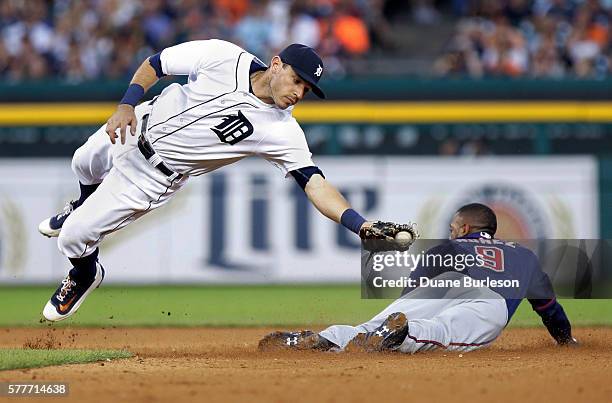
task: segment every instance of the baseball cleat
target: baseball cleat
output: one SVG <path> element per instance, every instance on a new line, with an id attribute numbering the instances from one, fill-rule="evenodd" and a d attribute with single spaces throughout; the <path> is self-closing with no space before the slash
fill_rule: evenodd
<path id="1" fill-rule="evenodd" d="M 258 348 L 261 351 L 267 351 L 293 349 L 294 350 L 320 350 L 325 351 L 338 346 L 316 333 L 309 330 L 304 331 L 294 332 L 284 332 L 278 331 L 269 334 L 259 341 Z"/>
<path id="2" fill-rule="evenodd" d="M 60 321 L 69 317 L 75 313 L 84 301 L 87 296 L 102 283 L 105 273 L 104 269 L 100 263 L 96 260 L 96 274 L 91 280 L 76 280 L 71 278 L 70 274 L 66 277 L 47 303 L 43 310 L 43 317 L 49 321 Z"/>
<path id="3" fill-rule="evenodd" d="M 353 352 L 371 352 L 392 351 L 397 349 L 402 343 L 408 335 L 408 321 L 404 313 L 399 312 L 389 315 L 385 321 L 378 327 L 374 331 L 366 333 L 361 333 L 351 340 L 344 351 Z"/>
<path id="4" fill-rule="evenodd" d="M 45 220 L 40 223 L 38 229 L 41 234 L 48 237 L 58 237 L 60 233 L 62 227 L 65 221 L 72 212 L 79 206 L 77 201 L 73 200 L 66 203 L 65 207 L 64 207 L 62 212 Z"/>

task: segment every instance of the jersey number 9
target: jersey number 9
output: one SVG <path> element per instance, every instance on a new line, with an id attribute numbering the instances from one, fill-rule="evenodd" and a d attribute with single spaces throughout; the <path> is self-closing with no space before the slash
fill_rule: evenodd
<path id="1" fill-rule="evenodd" d="M 475 250 L 478 255 L 482 257 L 484 263 L 482 267 L 490 269 L 497 272 L 504 272 L 504 251 L 498 247 L 486 246 L 479 246 L 481 245 L 475 247 Z"/>

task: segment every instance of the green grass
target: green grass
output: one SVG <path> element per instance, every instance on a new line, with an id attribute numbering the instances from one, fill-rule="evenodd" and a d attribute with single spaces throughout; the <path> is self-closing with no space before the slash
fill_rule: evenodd
<path id="1" fill-rule="evenodd" d="M 264 286 L 149 286 L 129 287 L 107 286 L 99 289 L 91 294 L 75 316 L 56 326 L 243 326 L 276 326 L 319 325 L 340 323 L 353 324 L 364 322 L 387 305 L 390 300 L 362 300 L 358 285 L 268 285 Z M 17 326 L 47 326 L 40 324 L 42 308 L 56 287 L 33 286 L 29 287 L 0 287 L 3 308 L 0 312 L 0 327 Z M 588 325 L 612 326 L 612 300 L 563 300 L 563 305 L 574 326 Z M 524 302 L 512 320 L 511 326 L 533 326 L 541 324 L 540 318 L 532 312 L 528 303 Z"/>
<path id="2" fill-rule="evenodd" d="M 27 368 L 41 367 L 57 365 L 95 362 L 109 359 L 128 358 L 133 355 L 127 351 L 109 350 L 50 350 L 28 349 L 0 349 L 0 370 L 5 370 Z"/>

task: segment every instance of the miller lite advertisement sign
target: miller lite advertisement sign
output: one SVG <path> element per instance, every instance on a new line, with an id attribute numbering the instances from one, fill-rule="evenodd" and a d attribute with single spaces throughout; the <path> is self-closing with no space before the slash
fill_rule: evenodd
<path id="1" fill-rule="evenodd" d="M 191 180 L 167 205 L 140 218 L 125 228 L 106 237 L 100 247 L 100 260 L 106 269 L 105 282 L 156 283 L 209 283 L 356 282 L 360 280 L 360 244 L 358 236 L 324 217 L 311 205 L 298 185 L 262 159 L 247 159 Z M 466 203 L 481 202 L 491 206 L 497 212 L 499 224 L 498 237 L 512 239 L 594 239 L 599 237 L 599 219 L 597 161 L 590 157 L 486 158 L 481 159 L 393 157 L 321 157 L 314 159 L 329 181 L 341 191 L 355 209 L 368 219 L 400 222 L 415 221 L 423 238 L 438 239 L 448 238 L 448 224 L 455 210 Z M 0 283 L 54 282 L 63 277 L 69 268 L 69 261 L 58 252 L 56 240 L 43 237 L 37 231 L 38 222 L 61 210 L 66 201 L 78 196 L 78 184 L 66 160 L 37 160 L 16 159 L 4 161 L 0 169 Z M 222 141 L 230 144 L 252 134 L 252 125 L 241 113 L 220 117 L 212 129 Z"/>

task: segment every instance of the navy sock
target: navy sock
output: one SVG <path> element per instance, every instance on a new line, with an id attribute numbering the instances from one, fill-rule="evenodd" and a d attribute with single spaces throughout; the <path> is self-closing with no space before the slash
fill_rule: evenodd
<path id="1" fill-rule="evenodd" d="M 96 262 L 98 255 L 99 250 L 97 247 L 92 254 L 82 258 L 69 258 L 69 259 L 73 266 L 69 273 L 71 278 L 75 280 L 75 281 L 82 280 L 88 281 L 94 279 L 96 272 Z"/>
<path id="2" fill-rule="evenodd" d="M 79 183 L 81 194 L 77 202 L 78 207 L 79 206 L 92 194 L 93 194 L 100 184 L 85 185 L 79 182 Z"/>

